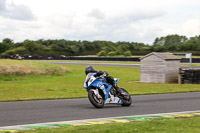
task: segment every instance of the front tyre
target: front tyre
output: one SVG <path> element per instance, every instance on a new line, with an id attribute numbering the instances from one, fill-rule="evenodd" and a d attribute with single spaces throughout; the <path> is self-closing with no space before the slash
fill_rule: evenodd
<path id="1" fill-rule="evenodd" d="M 88 95 L 89 100 L 92 104 L 94 106 L 97 108 L 103 108 L 104 106 L 104 101 L 102 96 L 100 97 L 96 96 L 93 90 L 89 90 Z"/>

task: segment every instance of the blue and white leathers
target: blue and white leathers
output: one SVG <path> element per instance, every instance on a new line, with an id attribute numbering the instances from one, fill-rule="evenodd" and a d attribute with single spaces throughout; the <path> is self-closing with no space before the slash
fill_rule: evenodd
<path id="1" fill-rule="evenodd" d="M 98 89 L 102 90 L 104 97 L 104 103 L 114 103 L 121 104 L 123 103 L 121 99 L 111 94 L 110 90 L 112 87 L 112 85 L 106 82 L 106 79 L 102 77 L 96 77 L 96 73 L 89 73 L 86 77 L 86 79 L 84 83 L 84 88 L 88 89 L 87 90 L 88 93 L 90 89 L 93 88 L 92 91 L 94 92 L 96 96 L 100 98 L 102 97 L 99 93 Z M 115 79 L 115 83 L 117 84 L 119 80 L 120 79 Z M 94 89 L 95 88 L 97 89 Z"/>

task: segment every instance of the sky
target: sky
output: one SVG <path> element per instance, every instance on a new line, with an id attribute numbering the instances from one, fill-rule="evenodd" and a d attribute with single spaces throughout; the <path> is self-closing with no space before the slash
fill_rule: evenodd
<path id="1" fill-rule="evenodd" d="M 82 40 L 94 41 L 95 40 L 100 40 L 118 42 L 116 41 L 138 42 L 142 42 L 146 44 L 152 44 L 156 37 L 167 36 L 167 35 L 176 34 L 183 35 L 189 37 L 200 35 L 200 0 L 0 0 L 0 42 L 5 38 L 9 38 L 16 42 L 21 42 L 27 39 L 33 40 L 44 39 L 51 39 Z"/>

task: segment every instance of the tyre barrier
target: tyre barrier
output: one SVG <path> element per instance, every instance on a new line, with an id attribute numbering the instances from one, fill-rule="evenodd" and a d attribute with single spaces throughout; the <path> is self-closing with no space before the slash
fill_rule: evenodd
<path id="1" fill-rule="evenodd" d="M 180 68 L 179 71 L 179 83 L 182 84 L 200 84 L 200 69 L 198 68 L 189 68 L 183 69 L 185 68 Z"/>

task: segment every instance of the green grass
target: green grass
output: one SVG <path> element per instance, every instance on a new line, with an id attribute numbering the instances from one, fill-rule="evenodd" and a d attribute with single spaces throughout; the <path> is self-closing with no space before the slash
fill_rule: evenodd
<path id="1" fill-rule="evenodd" d="M 186 118 L 166 119 L 158 120 L 142 121 L 138 122 L 122 123 L 114 123 L 99 125 L 75 126 L 62 128 L 44 129 L 31 130 L 27 131 L 23 131 L 20 133 L 199 133 L 200 131 L 200 117 L 194 117 L 192 118 Z"/>
<path id="2" fill-rule="evenodd" d="M 83 88 L 83 84 L 85 79 L 85 75 L 84 70 L 85 66 L 70 65 L 66 65 L 68 66 L 64 66 L 70 71 L 63 75 L 8 75 L 4 75 L 2 76 L 4 80 L 0 80 L 0 101 L 26 100 L 47 99 L 69 98 L 87 97 L 87 93 L 85 89 Z M 125 70 L 131 70 L 133 69 L 129 68 L 128 69 L 124 67 L 119 69 L 119 67 L 96 67 L 96 69 L 100 69 L 105 70 L 111 72 L 111 75 L 113 75 L 117 77 L 121 76 L 121 79 L 129 79 L 130 76 L 128 71 Z M 132 72 L 132 74 L 138 74 L 139 69 L 136 69 L 138 70 Z M 127 81 L 139 80 L 135 77 Z M 5 76 L 9 79 L 14 79 L 12 80 L 6 80 L 5 82 Z M 120 73 L 124 73 L 125 74 L 120 76 Z"/>
<path id="3" fill-rule="evenodd" d="M 67 71 L 66 67 L 60 66 L 53 64 L 47 63 L 43 63 L 35 61 L 31 61 L 13 60 L 0 60 L 0 74 L 4 76 L 1 76 L 1 79 L 2 77 L 8 75 L 8 76 L 17 75 L 47 75 L 58 74 L 62 74 L 66 72 Z"/>
<path id="4" fill-rule="evenodd" d="M 192 63 L 193 68 L 194 67 L 200 67 L 200 63 Z M 185 66 L 190 67 L 191 65 L 192 64 L 187 63 L 186 65 L 186 63 L 182 63 L 181 66 Z"/>
<path id="5" fill-rule="evenodd" d="M 50 74 L 36 75 L 38 74 L 18 75 L 14 74 L 4 75 L 0 74 L 0 101 L 5 101 L 28 100 L 51 99 L 74 98 L 87 97 L 87 93 L 83 86 L 85 78 L 84 70 L 86 66 L 70 65 L 57 65 L 43 62 L 33 61 L 21 61 L 8 60 L 9 63 L 13 63 L 14 64 L 18 63 L 25 64 L 35 63 L 37 67 L 42 68 L 49 65 L 54 68 L 60 66 L 65 67 L 68 71 L 62 74 Z M 128 90 L 131 95 L 152 94 L 168 93 L 187 92 L 191 92 L 200 91 L 200 87 L 196 84 L 172 84 L 150 83 L 142 83 L 138 82 L 140 79 L 140 68 L 128 67 L 104 66 L 94 66 L 96 70 L 101 70 L 108 71 L 111 76 L 120 78 L 118 85 Z M 4 63 L 8 61 L 6 60 L 0 60 L 0 63 Z"/>

